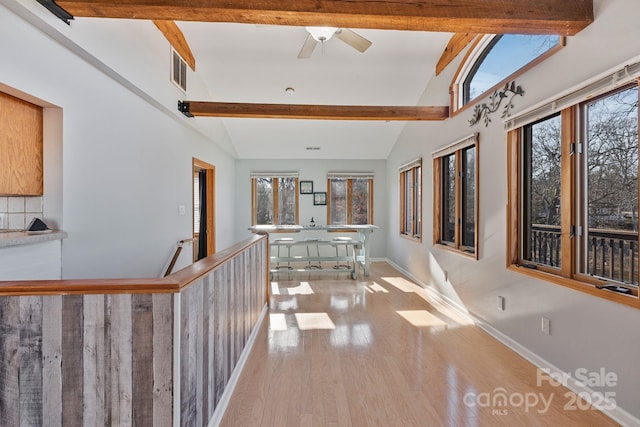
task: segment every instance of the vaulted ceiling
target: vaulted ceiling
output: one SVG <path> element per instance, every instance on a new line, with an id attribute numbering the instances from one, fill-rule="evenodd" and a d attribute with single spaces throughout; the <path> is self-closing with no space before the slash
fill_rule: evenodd
<path id="1" fill-rule="evenodd" d="M 206 104 L 193 103 L 194 115 L 222 115 L 221 110 L 227 113 L 222 120 L 240 158 L 345 158 L 386 159 L 406 122 L 390 120 L 400 114 L 413 114 L 402 118 L 444 118 L 448 113 L 441 108 L 448 106 L 448 94 L 444 90 L 441 99 L 428 110 L 406 109 L 400 112 L 389 108 L 395 106 L 416 107 L 425 87 L 436 72 L 436 66 L 453 35 L 484 33 L 546 33 L 573 35 L 593 21 L 593 0 L 433 0 L 425 1 L 299 0 L 292 2 L 281 0 L 229 0 L 225 1 L 187 0 L 63 0 L 54 2 L 77 19 L 84 17 L 130 18 L 175 21 L 194 57 L 196 72 L 203 77 L 213 99 L 192 99 Z M 362 54 L 335 37 L 317 47 L 309 59 L 297 59 L 298 54 L 307 36 L 306 25 L 351 28 L 372 42 L 372 46 Z M 317 107 L 288 108 L 280 104 L 313 105 Z M 322 107 L 331 105 L 365 107 L 358 109 Z M 314 119 L 299 119 L 307 113 L 316 113 Z M 296 119 L 252 118 L 290 116 Z M 230 103 L 234 105 L 209 104 L 205 102 Z M 268 104 L 278 104 L 276 113 Z M 206 117 L 196 117 L 191 120 L 211 120 Z M 230 113 L 236 115 L 253 117 L 231 118 Z M 459 45 L 465 45 L 469 37 L 464 37 Z"/>

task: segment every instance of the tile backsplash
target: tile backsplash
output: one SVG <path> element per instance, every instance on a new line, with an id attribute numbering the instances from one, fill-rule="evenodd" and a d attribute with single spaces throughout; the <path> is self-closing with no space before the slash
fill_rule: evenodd
<path id="1" fill-rule="evenodd" d="M 24 230 L 34 217 L 43 218 L 43 200 L 42 196 L 29 197 L 13 196 L 0 196 L 0 229 Z"/>

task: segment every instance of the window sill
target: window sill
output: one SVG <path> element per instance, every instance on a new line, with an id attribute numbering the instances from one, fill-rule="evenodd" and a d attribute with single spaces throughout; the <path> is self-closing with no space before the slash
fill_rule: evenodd
<path id="1" fill-rule="evenodd" d="M 400 233 L 400 237 L 404 238 L 404 239 L 420 243 L 422 242 L 422 238 L 421 236 L 415 237 L 417 236 L 413 236 L 406 234 Z"/>
<path id="2" fill-rule="evenodd" d="M 617 302 L 636 308 L 640 308 L 640 300 L 637 295 L 631 294 L 624 294 L 604 289 L 599 289 L 593 284 L 587 282 L 560 276 L 551 273 L 514 264 L 507 265 L 507 269 L 524 275 L 555 284 L 563 286 L 601 298 Z"/>
<path id="3" fill-rule="evenodd" d="M 471 259 L 476 260 L 478 259 L 477 255 L 477 251 L 475 252 L 471 252 L 466 250 L 460 249 L 441 243 L 436 243 L 435 242 L 434 247 L 441 249 L 461 255 Z"/>

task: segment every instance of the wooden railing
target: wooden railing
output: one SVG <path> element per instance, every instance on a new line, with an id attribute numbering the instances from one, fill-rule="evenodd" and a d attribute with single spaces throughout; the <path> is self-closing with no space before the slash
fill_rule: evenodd
<path id="1" fill-rule="evenodd" d="M 609 230 L 592 228 L 588 230 L 587 253 L 587 273 L 600 277 L 638 286 L 638 233 L 633 231 Z M 560 265 L 561 247 L 561 231 L 559 226 L 536 224 L 531 226 L 530 249 L 530 261 L 556 267 Z"/>
<path id="2" fill-rule="evenodd" d="M 542 264 L 557 267 L 560 265 L 561 248 L 561 231 L 560 226 L 537 224 L 533 224 L 531 228 L 530 243 L 530 251 L 531 261 Z"/>
<path id="3" fill-rule="evenodd" d="M 0 282 L 0 425 L 43 425 L 60 426 L 103 425 L 206 426 L 215 415 L 229 382 L 253 332 L 264 315 L 267 295 L 268 247 L 266 236 L 256 236 L 161 279 L 118 279 L 17 282 Z"/>

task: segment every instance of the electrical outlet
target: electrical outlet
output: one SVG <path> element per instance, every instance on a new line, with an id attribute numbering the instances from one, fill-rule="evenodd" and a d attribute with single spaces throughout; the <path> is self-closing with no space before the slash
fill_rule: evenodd
<path id="1" fill-rule="evenodd" d="M 184 205 L 179 205 L 178 208 L 178 214 L 181 215 L 181 216 L 186 214 L 186 209 Z"/>
<path id="2" fill-rule="evenodd" d="M 505 310 L 505 306 L 506 302 L 505 297 L 501 296 L 498 296 L 497 299 L 497 306 L 498 310 L 503 311 Z"/>
<path id="3" fill-rule="evenodd" d="M 541 323 L 541 331 L 546 334 L 549 335 L 550 335 L 550 319 L 543 317 L 542 316 Z"/>

